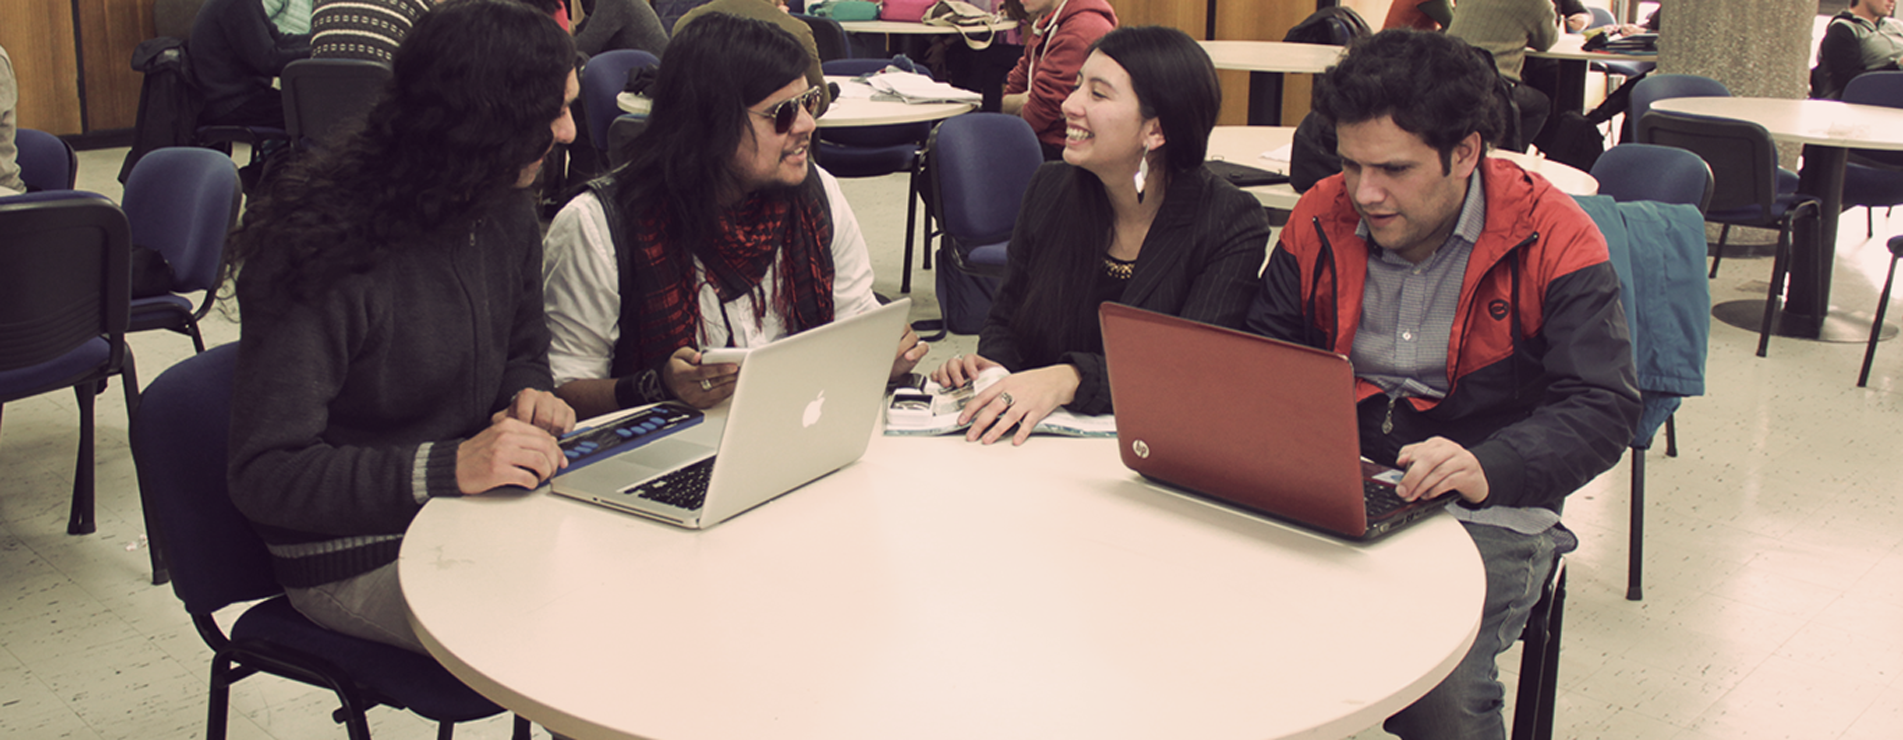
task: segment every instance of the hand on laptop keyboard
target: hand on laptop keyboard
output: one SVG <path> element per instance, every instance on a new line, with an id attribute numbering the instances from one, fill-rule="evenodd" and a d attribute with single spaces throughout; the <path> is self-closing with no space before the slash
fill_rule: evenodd
<path id="1" fill-rule="evenodd" d="M 1455 491 L 1470 503 L 1481 503 L 1489 496 L 1489 487 L 1484 470 L 1471 452 L 1462 446 L 1443 437 L 1438 436 L 1401 448 L 1396 463 L 1406 471 L 1396 490 L 1397 495 L 1406 500 L 1432 498 L 1448 491 Z"/>

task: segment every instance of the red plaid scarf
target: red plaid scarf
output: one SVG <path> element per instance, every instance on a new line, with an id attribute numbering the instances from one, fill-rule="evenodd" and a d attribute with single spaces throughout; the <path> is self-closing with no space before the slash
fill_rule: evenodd
<path id="1" fill-rule="evenodd" d="M 832 243 L 833 229 L 827 202 L 816 176 L 802 186 L 788 190 L 770 190 L 753 193 L 722 216 L 713 242 L 690 249 L 670 242 L 668 219 L 657 208 L 642 218 L 630 219 L 633 252 L 629 255 L 641 296 L 623 295 L 622 331 L 637 330 L 634 357 L 614 357 L 613 370 L 618 377 L 654 367 L 680 347 L 704 345 L 707 340 L 697 298 L 703 284 L 711 284 L 723 303 L 751 293 L 755 312 L 750 318 L 759 326 L 769 309 L 761 283 L 769 268 L 778 265 L 776 290 L 771 309 L 780 316 L 791 334 L 831 322 L 834 315 Z M 705 273 L 693 269 L 697 258 Z"/>

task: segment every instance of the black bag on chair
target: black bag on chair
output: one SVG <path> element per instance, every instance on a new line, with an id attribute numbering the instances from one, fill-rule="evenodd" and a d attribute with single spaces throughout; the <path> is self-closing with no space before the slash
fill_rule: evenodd
<path id="1" fill-rule="evenodd" d="M 1568 110 L 1561 112 L 1546 125 L 1539 138 L 1533 142 L 1548 159 L 1568 165 L 1582 171 L 1590 170 L 1604 150 L 1604 137 L 1597 127 L 1580 112 Z"/>

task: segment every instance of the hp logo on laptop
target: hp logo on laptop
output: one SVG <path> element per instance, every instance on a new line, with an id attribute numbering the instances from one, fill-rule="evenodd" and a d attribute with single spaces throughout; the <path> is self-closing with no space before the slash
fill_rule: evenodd
<path id="1" fill-rule="evenodd" d="M 1140 458 L 1147 459 L 1150 453 L 1147 443 L 1139 439 L 1132 442 L 1132 451 Z"/>

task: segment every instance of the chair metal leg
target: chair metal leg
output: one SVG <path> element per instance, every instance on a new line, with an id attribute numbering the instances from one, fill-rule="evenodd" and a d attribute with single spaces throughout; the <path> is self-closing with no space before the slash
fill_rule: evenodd
<path id="1" fill-rule="evenodd" d="M 95 477 L 94 462 L 95 403 L 96 387 L 95 382 L 85 382 L 74 387 L 79 407 L 80 436 L 76 458 L 72 502 L 67 533 L 74 535 L 88 534 L 95 531 L 94 506 Z"/>
<path id="2" fill-rule="evenodd" d="M 1668 416 L 1665 424 L 1666 446 L 1666 456 L 1671 457 L 1677 457 L 1678 454 L 1675 437 L 1675 414 Z"/>
<path id="3" fill-rule="evenodd" d="M 1760 330 L 1760 339 L 1755 356 L 1762 357 L 1767 356 L 1769 337 L 1784 295 L 1784 282 L 1787 274 L 1790 245 L 1790 232 L 1794 217 L 1788 215 L 1781 228 L 1775 255 L 1773 274 L 1766 301 L 1765 308 Z"/>
<path id="4" fill-rule="evenodd" d="M 915 232 L 916 228 L 916 208 L 919 197 L 919 168 L 916 164 L 911 168 L 907 201 L 906 226 L 903 247 L 901 293 L 911 293 L 912 268 Z"/>
<path id="5" fill-rule="evenodd" d="M 1627 599 L 1635 601 L 1642 600 L 1642 557 L 1644 516 L 1645 450 L 1633 446 L 1632 454 L 1630 493 L 1629 554 Z"/>
<path id="6" fill-rule="evenodd" d="M 1512 740 L 1548 740 L 1552 737 L 1565 587 L 1564 558 L 1555 556 L 1553 573 L 1542 587 L 1542 595 L 1529 614 L 1527 623 L 1521 634 L 1522 650 L 1514 720 L 1511 732 Z"/>
<path id="7" fill-rule="evenodd" d="M 229 706 L 229 687 L 233 679 L 229 676 L 230 660 L 219 655 L 213 659 L 210 680 L 210 694 L 208 706 L 207 740 L 224 740 L 227 734 Z"/>
<path id="8" fill-rule="evenodd" d="M 1720 236 L 1715 250 L 1711 267 L 1708 275 L 1708 279 L 1715 279 L 1718 272 L 1719 265 L 1722 259 L 1724 247 L 1730 225 L 1724 223 L 1721 227 Z"/>
<path id="9" fill-rule="evenodd" d="M 512 736 L 512 740 L 530 740 L 531 724 L 527 719 L 519 715 L 514 715 L 514 727 Z"/>
<path id="10" fill-rule="evenodd" d="M 452 722 L 444 721 L 439 723 L 437 736 L 437 740 L 453 740 L 454 730 L 454 725 Z"/>
<path id="11" fill-rule="evenodd" d="M 1898 258 L 1893 256 L 1883 288 L 1878 301 L 1870 333 L 1857 382 L 1857 387 L 1866 387 L 1868 377 L 1872 366 L 1874 354 L 1879 339 L 1891 294 Z"/>

